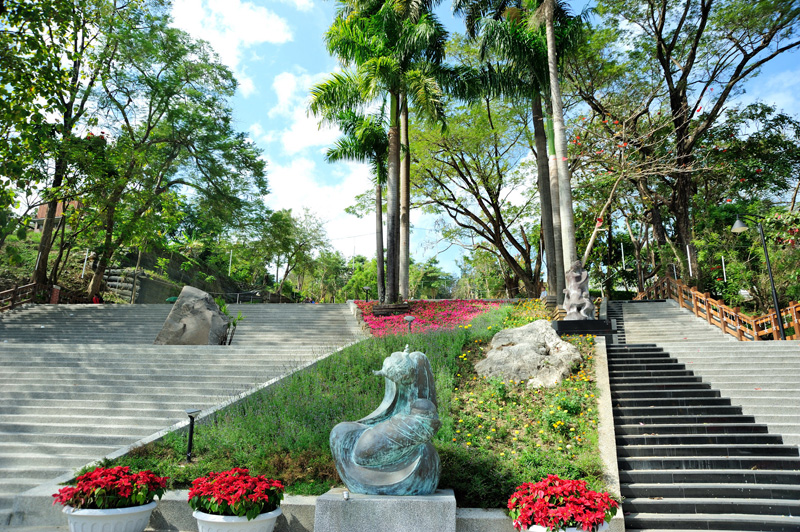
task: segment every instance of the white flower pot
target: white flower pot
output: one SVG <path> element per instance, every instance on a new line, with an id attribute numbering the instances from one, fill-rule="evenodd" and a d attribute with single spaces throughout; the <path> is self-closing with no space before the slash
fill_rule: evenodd
<path id="1" fill-rule="evenodd" d="M 532 525 L 526 529 L 529 532 L 547 532 L 547 528 L 537 525 Z M 570 527 L 563 530 L 563 532 L 585 532 L 582 528 L 574 527 Z M 609 528 L 609 522 L 604 522 L 597 530 L 597 532 L 603 532 Z"/>
<path id="2" fill-rule="evenodd" d="M 248 521 L 246 517 L 228 516 L 222 516 L 210 514 L 195 510 L 192 515 L 197 521 L 199 532 L 271 532 L 275 525 L 277 518 L 283 513 L 279 507 L 271 512 L 259 514 L 256 518 Z"/>
<path id="3" fill-rule="evenodd" d="M 68 523 L 70 532 L 143 532 L 148 525 L 152 511 L 156 508 L 158 502 L 154 501 L 146 505 L 124 508 L 100 510 L 88 509 L 75 509 L 69 506 L 64 507 L 63 511 L 67 516 Z"/>

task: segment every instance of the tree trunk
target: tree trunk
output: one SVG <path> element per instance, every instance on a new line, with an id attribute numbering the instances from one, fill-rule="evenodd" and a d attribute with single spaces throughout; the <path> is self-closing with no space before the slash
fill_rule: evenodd
<path id="1" fill-rule="evenodd" d="M 382 212 L 382 195 L 381 186 L 376 175 L 376 202 L 375 206 L 376 212 L 376 252 L 377 274 L 377 298 L 379 302 L 384 302 L 386 297 L 384 262 L 383 231 Z"/>
<path id="2" fill-rule="evenodd" d="M 566 287 L 565 274 L 567 269 L 565 266 L 562 242 L 562 231 L 560 211 L 560 201 L 558 171 L 556 162 L 555 145 L 553 130 L 553 123 L 551 119 L 547 123 L 548 140 L 549 174 L 551 197 L 551 205 L 553 216 L 553 231 L 556 251 L 555 255 L 556 265 L 556 289 L 554 294 L 557 298 L 557 304 L 562 306 L 564 298 L 564 291 Z"/>
<path id="3" fill-rule="evenodd" d="M 695 280 L 699 278 L 699 263 L 692 242 L 692 232 L 690 215 L 691 197 L 693 193 L 693 188 L 690 174 L 683 172 L 677 177 L 673 214 L 675 217 L 675 226 L 678 246 L 681 252 L 687 252 L 687 245 L 689 250 L 687 260 L 691 267 L 691 277 Z M 691 156 L 679 157 L 679 162 L 683 159 L 690 159 Z"/>
<path id="4" fill-rule="evenodd" d="M 390 101 L 390 125 L 388 135 L 389 143 L 387 173 L 387 300 L 389 304 L 397 302 L 399 293 L 399 178 L 400 156 L 399 119 L 399 101 L 398 94 L 393 92 Z"/>
<path id="5" fill-rule="evenodd" d="M 532 116 L 537 159 L 537 181 L 540 198 L 541 210 L 541 222 L 546 262 L 548 289 L 548 294 L 553 295 L 557 288 L 557 274 L 558 268 L 556 258 L 556 244 L 553 225 L 553 211 L 551 201 L 549 163 L 547 153 L 547 142 L 540 94 L 537 92 L 532 103 Z"/>
<path id="6" fill-rule="evenodd" d="M 558 75 L 556 51 L 556 41 L 554 25 L 554 0 L 546 0 L 545 6 L 545 17 L 548 58 L 548 64 L 553 112 L 553 120 L 556 156 L 558 171 L 560 217 L 561 221 L 563 256 L 565 272 L 578 260 L 577 253 L 569 167 L 567 163 L 567 145 L 563 115 L 563 106 Z"/>
<path id="7" fill-rule="evenodd" d="M 106 213 L 104 223 L 105 237 L 99 257 L 97 269 L 95 271 L 88 290 L 88 297 L 91 298 L 99 292 L 105 270 L 110 262 L 114 249 L 113 244 L 114 218 L 117 201 L 110 201 Z M 119 200 L 119 194 L 116 199 Z"/>
<path id="8" fill-rule="evenodd" d="M 400 300 L 408 299 L 409 289 L 410 243 L 410 172 L 411 164 L 409 147 L 408 114 L 408 106 L 407 97 L 403 94 L 400 117 L 400 129 L 401 159 L 399 183 L 400 204 L 399 215 L 400 228 L 399 241 L 399 288 Z"/>
<path id="9" fill-rule="evenodd" d="M 66 161 L 63 154 L 58 153 L 56 157 L 54 173 L 51 188 L 53 195 L 47 203 L 47 208 L 40 241 L 38 248 L 38 262 L 31 278 L 33 282 L 42 285 L 48 284 L 48 277 L 47 273 L 49 256 L 55 239 L 53 234 L 57 209 L 60 198 L 58 198 L 58 190 L 61 186 L 66 172 Z"/>

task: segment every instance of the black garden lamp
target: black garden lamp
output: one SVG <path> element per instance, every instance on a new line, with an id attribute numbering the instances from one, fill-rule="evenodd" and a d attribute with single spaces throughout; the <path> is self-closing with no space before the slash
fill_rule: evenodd
<path id="1" fill-rule="evenodd" d="M 365 301 L 368 301 L 369 299 L 369 294 L 370 288 L 369 286 L 365 286 L 363 287 L 362 287 L 365 293 Z"/>
<path id="2" fill-rule="evenodd" d="M 415 319 L 415 317 L 411 315 L 408 315 L 403 318 L 408 324 L 409 329 L 409 333 L 411 332 L 412 328 L 412 323 Z"/>
<path id="3" fill-rule="evenodd" d="M 195 409 L 186 409 L 186 413 L 189 418 L 189 429 L 187 451 L 187 462 L 191 462 L 193 442 L 193 437 L 195 418 L 201 411 L 201 409 Z"/>
<path id="4" fill-rule="evenodd" d="M 748 226 L 742 219 L 748 219 L 755 222 L 762 242 L 771 287 L 773 302 L 775 308 L 780 336 L 781 340 L 786 340 L 782 317 L 780 313 L 780 309 L 768 252 L 765 238 L 761 221 L 765 217 L 761 216 L 744 214 L 738 215 L 731 229 L 732 233 L 741 233 L 748 230 Z"/>

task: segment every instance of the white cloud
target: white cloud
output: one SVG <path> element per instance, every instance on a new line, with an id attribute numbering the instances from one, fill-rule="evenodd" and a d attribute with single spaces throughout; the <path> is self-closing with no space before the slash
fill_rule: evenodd
<path id="1" fill-rule="evenodd" d="M 191 34 L 195 37 L 208 41 L 220 57 L 221 61 L 232 69 L 240 83 L 239 88 L 243 95 L 247 96 L 255 92 L 255 86 L 253 81 L 240 66 L 245 50 L 264 43 L 279 44 L 291 41 L 293 37 L 287 21 L 265 8 L 244 0 L 174 0 L 172 13 L 175 26 Z"/>
<path id="2" fill-rule="evenodd" d="M 256 122 L 251 125 L 248 129 L 250 137 L 253 141 L 257 143 L 270 144 L 276 140 L 276 136 L 274 132 L 270 131 L 268 132 L 264 130 L 260 122 Z"/>
<path id="3" fill-rule="evenodd" d="M 281 132 L 281 140 L 284 152 L 289 155 L 294 155 L 308 148 L 319 147 L 330 147 L 340 135 L 339 129 L 328 126 L 319 127 L 317 118 L 313 116 L 308 116 L 303 107 L 296 107 L 292 114 L 292 124 Z"/>
<path id="4" fill-rule="evenodd" d="M 309 11 L 314 8 L 314 3 L 310 0 L 282 0 L 282 2 L 292 5 L 299 11 Z"/>
<path id="5" fill-rule="evenodd" d="M 345 207 L 354 204 L 355 196 L 372 187 L 369 168 L 365 164 L 353 163 L 340 163 L 318 167 L 313 160 L 305 158 L 296 158 L 286 165 L 271 164 L 268 168 L 268 173 L 271 193 L 265 198 L 266 205 L 273 209 L 292 208 L 295 213 L 301 212 L 303 208 L 307 208 L 326 222 L 326 229 L 334 247 L 348 257 L 354 253 L 371 257 L 375 254 L 374 219 L 370 217 L 360 219 L 344 212 Z"/>
<path id="6" fill-rule="evenodd" d="M 321 147 L 327 147 L 333 144 L 340 134 L 338 128 L 327 126 L 319 127 L 317 117 L 308 114 L 309 92 L 311 87 L 329 74 L 328 73 L 306 74 L 299 68 L 295 69 L 301 73 L 283 72 L 275 76 L 273 83 L 273 89 L 277 97 L 277 103 L 267 112 L 270 118 L 281 117 L 286 118 L 289 125 L 280 133 L 284 153 L 288 155 L 294 155 L 308 148 Z"/>
<path id="7" fill-rule="evenodd" d="M 782 72 L 770 77 L 765 76 L 757 78 L 750 84 L 749 94 L 755 98 L 760 100 L 768 104 L 776 106 L 778 110 L 793 115 L 800 114 L 800 69 L 795 69 Z"/>

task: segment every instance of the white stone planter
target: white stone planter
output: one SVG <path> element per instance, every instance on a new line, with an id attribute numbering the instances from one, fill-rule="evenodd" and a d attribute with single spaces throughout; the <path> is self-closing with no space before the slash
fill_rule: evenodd
<path id="1" fill-rule="evenodd" d="M 247 517 L 223 516 L 209 514 L 195 510 L 192 515 L 197 521 L 199 532 L 272 532 L 277 519 L 282 513 L 280 507 L 271 512 L 261 514 L 252 520 L 247 520 Z"/>
<path id="2" fill-rule="evenodd" d="M 84 509 L 75 509 L 69 506 L 64 507 L 63 511 L 67 516 L 68 523 L 70 532 L 93 532 L 97 531 L 108 532 L 143 532 L 148 525 L 152 511 L 156 508 L 158 502 L 154 501 L 146 505 L 124 508 L 102 510 Z"/>
<path id="3" fill-rule="evenodd" d="M 536 525 L 532 525 L 526 529 L 529 532 L 547 532 L 547 528 Z M 586 532 L 581 528 L 573 527 L 569 527 L 562 532 Z M 609 522 L 604 522 L 597 530 L 597 532 L 602 532 L 606 531 L 609 527 Z"/>

